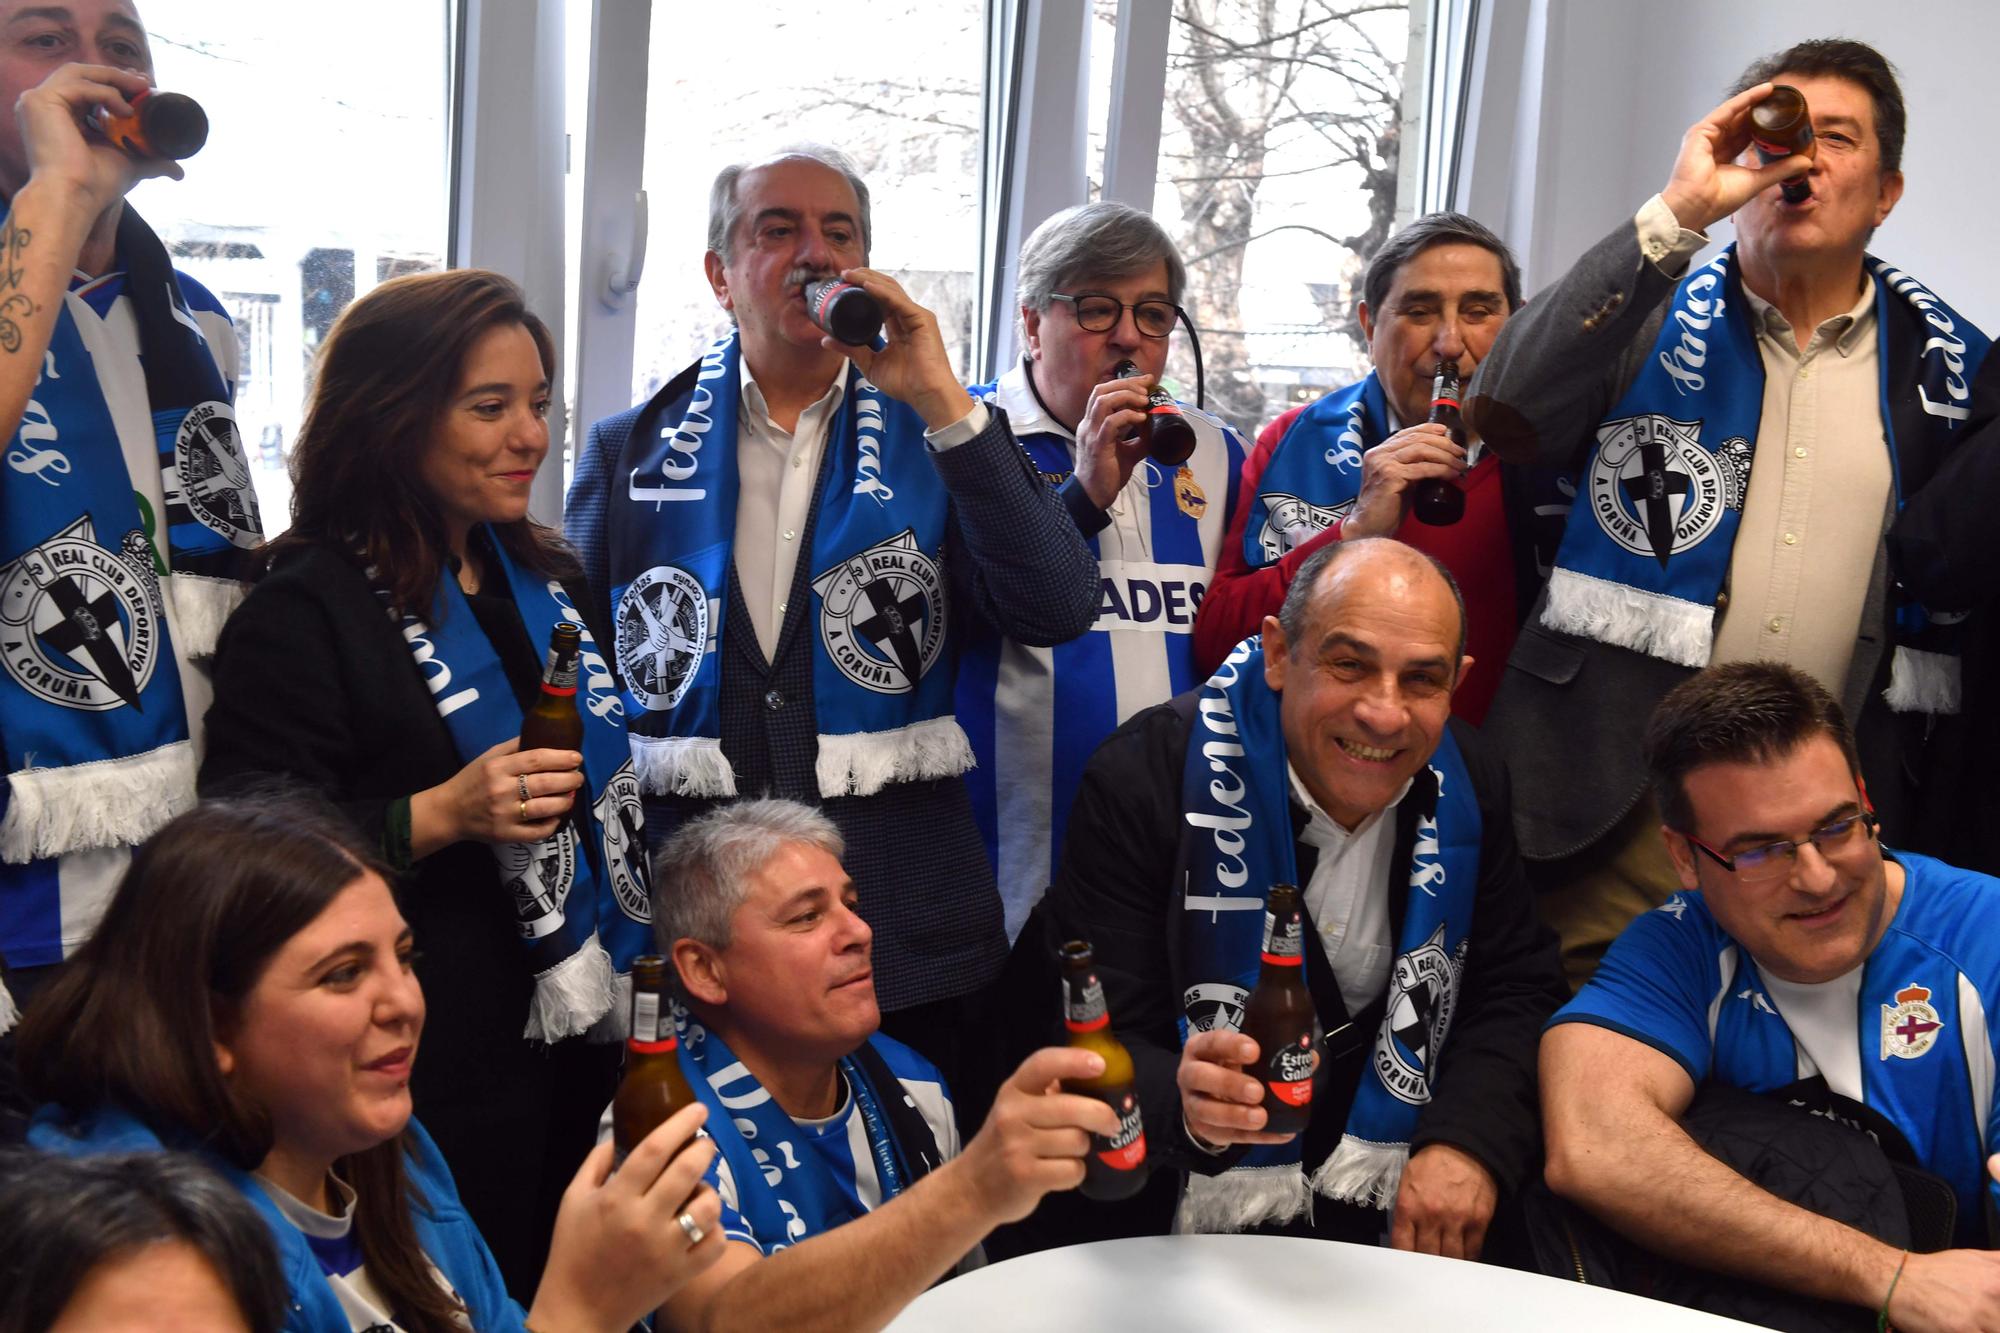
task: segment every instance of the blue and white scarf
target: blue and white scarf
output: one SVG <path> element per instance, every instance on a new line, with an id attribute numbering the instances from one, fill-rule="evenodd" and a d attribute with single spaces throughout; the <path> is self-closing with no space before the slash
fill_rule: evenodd
<path id="1" fill-rule="evenodd" d="M 157 237 L 128 206 L 119 222 L 116 253 L 139 334 L 140 362 L 118 355 L 101 318 L 83 296 L 70 292 L 59 310 L 39 377 L 4 454 L 12 476 L 0 493 L 0 730 L 8 776 L 4 818 L 0 818 L 0 860 L 16 866 L 77 851 L 139 843 L 194 802 L 195 758 L 172 635 L 187 656 L 211 653 L 221 625 L 241 596 L 241 553 L 262 541 L 256 505 L 223 374 Z M 167 513 L 161 517 L 136 493 L 120 433 L 155 445 Z M 143 374 L 144 399 L 132 392 Z"/>
<path id="2" fill-rule="evenodd" d="M 1436 785 L 1435 805 L 1418 817 L 1409 875 L 1410 894 L 1391 972 L 1386 1010 L 1335 1152 L 1307 1179 L 1302 1167 L 1302 1134 L 1283 1144 L 1253 1146 L 1237 1165 L 1215 1177 L 1191 1175 L 1181 1202 L 1177 1229 L 1186 1232 L 1233 1231 L 1306 1215 L 1313 1195 L 1387 1210 L 1394 1202 L 1418 1116 L 1432 1096 L 1432 1071 L 1448 1035 L 1464 973 L 1478 878 L 1482 820 L 1469 774 L 1448 729 L 1428 764 Z M 1240 1030 L 1245 1000 L 1258 979 L 1266 901 L 1272 882 L 1298 883 L 1287 754 L 1280 722 L 1280 696 L 1265 685 L 1262 640 L 1253 636 L 1235 648 L 1200 693 L 1183 773 L 1184 965 L 1188 982 L 1180 1025 L 1183 1042 L 1196 1030 Z M 1421 775 L 1405 799 L 1430 801 Z"/>
<path id="3" fill-rule="evenodd" d="M 736 1208 L 768 1254 L 855 1219 L 856 1201 L 835 1177 L 821 1153 L 793 1148 L 799 1127 L 718 1035 L 676 1002 L 673 1009 L 681 1059 L 694 1093 L 709 1108 L 708 1131 L 736 1186 Z M 885 1097 L 907 1097 L 902 1087 L 877 1088 L 854 1055 L 841 1058 L 839 1070 L 862 1118 L 883 1203 L 897 1196 L 919 1176 L 895 1138 Z"/>
<path id="4" fill-rule="evenodd" d="M 1699 669 L 1712 654 L 1718 597 L 1727 579 L 1761 423 L 1766 378 L 1731 247 L 1681 281 L 1646 364 L 1603 423 L 1577 482 L 1579 497 L 1551 574 L 1542 622 L 1548 627 Z M 1968 415 L 1969 387 L 1990 345 L 1983 334 L 1918 283 L 1870 256 L 1864 266 L 1875 286 L 1880 345 L 1882 415 L 1897 508 L 1908 498 L 1903 475 L 1913 447 L 1941 458 Z M 1955 714 L 1961 700 L 1957 634 L 1896 591 L 1894 611 L 1895 650 L 1887 702 L 1896 711 Z M 1897 438 L 1898 406 L 1917 438 Z"/>
<path id="5" fill-rule="evenodd" d="M 632 957 L 651 949 L 649 879 L 645 861 L 640 800 L 625 739 L 620 703 L 590 632 L 584 627 L 578 678 L 585 688 L 583 762 L 585 781 L 577 806 L 551 837 L 535 844 L 506 843 L 492 846 L 503 887 L 513 895 L 517 925 L 535 985 L 524 1036 L 551 1042 L 598 1027 L 592 1036 L 614 1040 L 619 1035 L 617 1020 L 598 1024 L 615 1010 Z M 429 621 L 408 613 L 398 625 L 463 762 L 520 733 L 524 717 L 506 670 L 448 569 L 441 577 Z M 556 623 L 585 624 L 557 581 L 520 567 L 494 538 L 488 546 L 496 555 L 531 643 L 546 644 Z"/>
<path id="6" fill-rule="evenodd" d="M 1266 464 L 1244 528 L 1244 560 L 1251 569 L 1268 566 L 1351 512 L 1362 481 L 1362 455 L 1392 434 L 1385 395 L 1374 370 L 1360 381 L 1315 401 L 1295 418 Z"/>
<path id="7" fill-rule="evenodd" d="M 821 796 L 870 795 L 890 783 L 953 776 L 972 766 L 970 745 L 953 717 L 950 673 L 933 669 L 947 657 L 949 621 L 943 554 L 949 497 L 928 455 L 922 421 L 911 408 L 888 398 L 850 366 L 840 409 L 828 431 L 829 470 L 819 497 L 810 560 L 814 703 L 819 728 L 816 777 Z M 720 746 L 721 648 L 736 519 L 740 344 L 734 330 L 707 349 L 688 390 L 682 375 L 649 404 L 635 429 L 635 455 L 626 504 L 611 507 L 609 545 L 618 663 L 627 691 L 632 750 L 641 784 L 648 793 L 712 797 L 736 795 L 735 775 Z"/>

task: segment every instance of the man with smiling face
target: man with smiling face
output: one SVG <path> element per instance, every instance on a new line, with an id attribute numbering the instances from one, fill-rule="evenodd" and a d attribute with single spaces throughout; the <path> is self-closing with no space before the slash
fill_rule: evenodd
<path id="1" fill-rule="evenodd" d="M 907 1303 L 972 1255 L 991 1228 L 1026 1214 L 1047 1191 L 1072 1189 L 1081 1179 L 1090 1134 L 1115 1134 L 1118 1116 L 1101 1100 L 1061 1093 L 1057 1080 L 1101 1074 L 1102 1057 L 1076 1049 L 1046 1049 L 1027 1058 L 1002 1089 L 982 1127 L 961 1149 L 946 1081 L 922 1055 L 878 1033 L 870 928 L 859 913 L 856 887 L 841 865 L 841 835 L 823 815 L 795 802 L 761 799 L 723 807 L 684 825 L 654 860 L 656 938 L 672 960 L 687 1007 L 678 1049 L 690 1084 L 709 1109 L 709 1130 L 719 1148 L 707 1177 L 722 1199 L 723 1257 L 684 1287 L 660 1312 L 661 1328 L 706 1330 L 879 1328 Z"/>
<path id="2" fill-rule="evenodd" d="M 1487 725 L 1521 789 L 1537 795 L 1516 807 L 1521 849 L 1536 874 L 1544 916 L 1562 933 L 1572 977 L 1580 981 L 1624 923 L 1672 893 L 1676 879 L 1653 832 L 1658 823 L 1639 755 L 1645 719 L 1665 691 L 1707 663 L 1769 658 L 1804 669 L 1844 704 L 1887 836 L 1907 845 L 1939 721 L 1961 710 L 1958 629 L 1928 616 L 1883 537 L 1890 523 L 1994 413 L 1996 376 L 1986 337 L 1916 278 L 1865 253 L 1901 197 L 1905 110 L 1893 70 L 1877 51 L 1854 41 L 1816 39 L 1753 63 L 1730 97 L 1687 131 L 1667 185 L 1508 324 L 1472 385 L 1471 416 L 1505 458 L 1577 468 L 1577 495 L 1545 593 L 1524 625 Z M 1812 154 L 1761 165 L 1751 149 L 1751 116 L 1780 83 L 1802 92 L 1816 133 Z M 1690 272 L 1710 226 L 1733 215 L 1737 243 Z"/>
<path id="3" fill-rule="evenodd" d="M 867 263 L 871 222 L 868 189 L 846 158 L 829 148 L 804 147 L 721 171 L 712 188 L 706 274 L 736 327 L 646 404 L 593 426 L 568 499 L 566 531 L 613 623 L 635 763 L 654 839 L 722 799 L 759 792 L 822 805 L 838 827 L 876 939 L 877 988 L 890 1027 L 954 1072 L 968 1032 L 966 999 L 997 973 L 1007 953 L 1001 906 L 961 775 L 973 764 L 973 750 L 953 714 L 953 677 L 968 622 L 981 619 L 1018 643 L 1044 645 L 1075 637 L 1092 623 L 1097 568 L 1078 531 L 1013 440 L 1002 412 L 974 402 L 952 374 L 934 316 Z M 838 275 L 865 289 L 886 311 L 883 348 L 843 346 L 813 324 L 802 297 L 806 283 Z"/>
<path id="4" fill-rule="evenodd" d="M 1368 263 L 1358 314 L 1374 368 L 1361 381 L 1280 416 L 1262 430 L 1242 474 L 1247 502 L 1237 509 L 1195 631 L 1197 662 L 1208 671 L 1280 604 L 1304 561 L 1324 546 L 1343 539 L 1390 535 L 1442 560 L 1463 589 L 1470 614 L 1468 633 L 1474 664 L 1454 695 L 1454 710 L 1477 725 L 1494 693 L 1523 605 L 1537 583 L 1522 477 L 1502 468 L 1474 437 L 1462 448 L 1442 425 L 1428 422 L 1438 365 L 1453 361 L 1467 383 L 1522 300 L 1518 266 L 1504 243 L 1486 227 L 1461 213 L 1436 213 L 1419 218 L 1392 237 Z M 1440 479 L 1458 485 L 1466 495 L 1465 517 L 1451 526 L 1431 526 L 1410 515 L 1417 486 Z"/>
<path id="5" fill-rule="evenodd" d="M 1769 1194 L 1700 1148 L 1677 1123 L 1702 1087 L 1717 1084 L 1763 1093 L 1869 1128 L 1884 1145 L 1945 1179 L 1957 1197 L 1956 1245 L 1986 1247 L 1992 1185 L 1985 1161 L 2000 1146 L 1994 1030 L 1987 1015 L 2000 988 L 2000 882 L 1923 856 L 1883 849 L 1852 736 L 1837 702 L 1809 675 L 1776 662 L 1715 666 L 1670 691 L 1651 719 L 1646 751 L 1667 851 L 1683 891 L 1633 922 L 1542 1039 L 1541 1071 L 1550 1185 L 1649 1248 L 1704 1268 L 1875 1310 L 1901 1330 L 2000 1329 L 2000 1256 L 1968 1249 L 1905 1256 L 1895 1247 Z"/>
<path id="6" fill-rule="evenodd" d="M 1465 667 L 1463 605 L 1441 564 L 1391 539 L 1336 542 L 1307 559 L 1281 609 L 1198 690 L 1137 715 L 1103 744 L 1084 773 L 1049 911 L 1054 938 L 1091 940 L 1113 1023 L 1133 1056 L 1150 1149 L 1190 1174 L 1178 1204 L 1180 1231 L 1265 1230 L 1371 1242 L 1455 1257 L 1478 1257 L 1497 1205 L 1524 1181 L 1539 1152 L 1532 1079 L 1535 1032 L 1561 999 L 1554 940 L 1535 920 L 1513 842 L 1505 776 L 1450 707 Z M 1261 1054 L 1239 1028 L 1246 994 L 1257 978 L 1266 896 L 1274 881 L 1300 885 L 1307 916 L 1305 973 L 1322 1035 L 1310 1125 L 1299 1137 L 1265 1134 L 1261 1083 L 1244 1072 Z"/>
<path id="7" fill-rule="evenodd" d="M 0 1 L 0 427 L 8 469 L 0 495 L 0 594 L 12 646 L 0 651 L 0 725 L 8 783 L 0 842 L 0 1032 L 11 1027 L 15 1009 L 94 928 L 134 846 L 193 803 L 200 730 L 211 688 L 193 660 L 213 652 L 216 634 L 241 595 L 238 558 L 263 535 L 232 408 L 239 345 L 221 303 L 192 279 L 173 271 L 162 243 L 123 199 L 142 178 L 182 174 L 173 162 L 131 156 L 83 125 L 97 114 L 126 115 L 151 86 L 151 52 L 136 10 L 123 0 Z"/>
<path id="8" fill-rule="evenodd" d="M 994 384 L 973 389 L 974 395 L 1001 407 L 1035 465 L 1058 493 L 1093 549 L 1101 579 L 1096 621 L 1089 634 L 1051 649 L 1012 641 L 985 624 L 976 626 L 958 682 L 958 711 L 980 762 L 966 778 L 999 881 L 1012 939 L 1049 883 L 1081 769 L 1099 742 L 1128 717 L 1196 685 L 1191 634 L 1235 498 L 1245 447 L 1234 430 L 1188 403 L 1179 408 L 1197 438 L 1193 452 L 1178 468 L 1151 461 L 1138 432 L 1147 419 L 1148 391 L 1164 370 L 1187 273 L 1173 242 L 1152 218 L 1122 204 L 1103 201 L 1062 211 L 1039 226 L 1021 249 L 1018 286 L 1024 358 Z M 1116 373 L 1129 360 L 1136 374 Z"/>

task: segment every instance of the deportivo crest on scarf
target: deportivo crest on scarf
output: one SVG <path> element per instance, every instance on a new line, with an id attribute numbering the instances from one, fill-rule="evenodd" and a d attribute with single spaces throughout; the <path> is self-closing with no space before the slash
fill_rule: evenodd
<path id="1" fill-rule="evenodd" d="M 1252 569 L 1270 565 L 1349 514 L 1358 495 L 1362 473 L 1362 455 L 1390 435 L 1387 399 L 1373 370 L 1361 381 L 1314 401 L 1293 421 L 1267 463 L 1245 525 L 1245 560 Z"/>

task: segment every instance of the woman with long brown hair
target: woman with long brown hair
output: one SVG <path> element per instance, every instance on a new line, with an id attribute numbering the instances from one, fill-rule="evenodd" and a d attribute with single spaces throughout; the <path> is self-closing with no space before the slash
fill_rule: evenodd
<path id="1" fill-rule="evenodd" d="M 530 486 L 550 447 L 546 420 L 555 355 L 550 334 L 506 277 L 479 270 L 458 270 L 393 279 L 361 297 L 337 321 L 320 355 L 308 410 L 292 455 L 293 524 L 267 548 L 268 569 L 220 637 L 201 791 L 212 796 L 248 778 L 281 775 L 332 797 L 401 876 L 398 899 L 423 948 L 433 1054 L 413 1083 L 417 1109 L 460 1178 L 464 1199 L 518 1296 L 529 1290 L 566 1183 L 595 1140 L 597 1118 L 615 1087 L 620 1016 L 614 975 L 650 942 L 637 790 L 610 671 L 587 625 L 575 687 L 585 734 L 580 749 L 518 749 L 523 712 L 538 696 L 550 631 L 589 605 L 578 569 L 555 533 L 527 517 Z"/>
<path id="2" fill-rule="evenodd" d="M 264 794 L 205 804 L 173 821 L 136 854 L 99 931 L 30 1005 L 19 1033 L 20 1067 L 29 1092 L 46 1102 L 29 1130 L 35 1148 L 77 1155 L 179 1148 L 202 1156 L 254 1204 L 271 1230 L 290 1295 L 287 1330 L 386 1327 L 419 1333 L 453 1330 L 623 1330 L 721 1254 L 720 1201 L 700 1180 L 714 1150 L 693 1136 L 703 1117 L 695 1107 L 661 1125 L 610 1174 L 610 1145 L 597 1150 L 569 1186 L 527 1316 L 511 1298 L 430 1137 L 411 1116 L 410 1074 L 427 1039 L 425 996 L 413 973 L 413 937 L 387 885 L 388 870 L 339 814 L 294 797 Z"/>

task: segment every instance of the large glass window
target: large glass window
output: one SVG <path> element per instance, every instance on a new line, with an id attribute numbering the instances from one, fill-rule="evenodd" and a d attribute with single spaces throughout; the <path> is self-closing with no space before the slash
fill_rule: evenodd
<path id="1" fill-rule="evenodd" d="M 838 41 L 839 24 L 821 0 L 764 0 L 752 7 L 662 5 L 655 1 L 648 88 L 645 171 L 651 221 L 645 273 L 637 295 L 634 400 L 648 396 L 729 326 L 703 275 L 708 185 L 721 167 L 800 140 L 830 144 L 853 157 L 872 190 L 873 264 L 891 274 L 938 316 L 955 368 L 963 375 L 971 363 L 978 247 L 984 14 L 983 0 L 873 0 L 865 9 L 867 41 Z"/>
<path id="2" fill-rule="evenodd" d="M 1335 0 L 1175 0 L 1154 214 L 1173 232 L 1191 271 L 1186 305 L 1203 339 L 1209 408 L 1247 431 L 1366 372 L 1369 362 L 1356 315 L 1362 269 L 1390 233 L 1397 201 L 1400 108 L 1410 19 L 1407 4 Z M 1192 397 L 1193 359 L 1177 349 L 1168 369 Z"/>
<path id="3" fill-rule="evenodd" d="M 291 496 L 284 463 L 301 416 L 311 357 L 346 303 L 393 275 L 443 267 L 448 220 L 447 112 L 451 63 L 445 0 L 351 0 L 332 9 L 255 0 L 148 0 L 144 7 L 159 87 L 189 93 L 202 103 L 212 126 L 206 148 L 187 162 L 184 182 L 146 181 L 129 198 L 166 244 L 175 265 L 215 292 L 236 321 L 243 369 L 235 403 L 268 534 L 286 526 Z"/>

